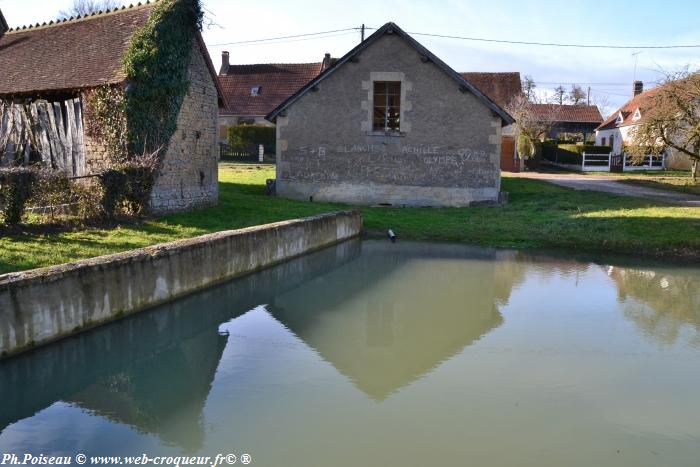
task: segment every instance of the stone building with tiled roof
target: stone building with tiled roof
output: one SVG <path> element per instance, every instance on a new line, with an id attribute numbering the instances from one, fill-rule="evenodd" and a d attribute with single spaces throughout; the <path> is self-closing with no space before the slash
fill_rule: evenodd
<path id="1" fill-rule="evenodd" d="M 319 201 L 406 206 L 467 206 L 479 203 L 496 203 L 503 200 L 500 190 L 500 162 L 502 129 L 513 124 L 515 120 L 485 93 L 419 43 L 394 23 L 387 23 L 278 106 L 266 118 L 277 125 L 277 151 L 276 194 L 287 198 Z"/>
<path id="2" fill-rule="evenodd" d="M 106 149 L 83 132 L 84 108 L 87 96 L 91 90 L 108 85 L 127 93 L 126 75 L 123 69 L 124 58 L 135 34 L 146 25 L 158 1 L 67 19 L 10 29 L 0 13 L 0 100 L 16 104 L 41 103 L 37 108 L 44 111 L 53 131 L 41 136 L 60 140 L 58 145 L 51 143 L 35 149 L 32 161 L 77 176 L 91 175 L 99 172 L 107 163 Z M 187 74 L 190 85 L 177 117 L 177 131 L 171 139 L 163 156 L 149 204 L 150 212 L 163 213 L 216 204 L 218 198 L 218 156 L 216 134 L 218 107 L 225 106 L 225 99 L 219 85 L 216 72 L 201 35 L 197 32 Z M 0 153 L 0 165 L 10 165 L 9 155 Z"/>

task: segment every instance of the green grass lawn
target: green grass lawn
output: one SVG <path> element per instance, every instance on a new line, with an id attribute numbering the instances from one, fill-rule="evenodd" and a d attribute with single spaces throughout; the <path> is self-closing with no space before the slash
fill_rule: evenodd
<path id="1" fill-rule="evenodd" d="M 379 232 L 391 228 L 403 239 L 458 242 L 480 245 L 522 248 L 562 248 L 578 252 L 610 252 L 700 260 L 700 209 L 665 206 L 648 201 L 589 192 L 577 192 L 537 181 L 505 178 L 502 188 L 510 193 L 510 203 L 504 206 L 436 209 L 362 208 L 366 230 Z M 295 201 L 266 196 L 265 179 L 274 178 L 274 166 L 222 164 L 220 168 L 220 202 L 218 207 L 171 216 L 134 225 L 122 225 L 112 230 L 90 230 L 44 234 L 29 234 L 0 237 L 0 273 L 4 273 L 58 264 L 213 232 L 302 217 L 333 210 L 348 209 L 348 205 Z"/>
<path id="2" fill-rule="evenodd" d="M 666 177 L 661 176 L 647 179 L 637 178 L 629 178 L 620 181 L 629 184 L 651 188 L 674 191 L 696 195 L 700 195 L 700 184 L 694 183 L 690 177 Z"/>

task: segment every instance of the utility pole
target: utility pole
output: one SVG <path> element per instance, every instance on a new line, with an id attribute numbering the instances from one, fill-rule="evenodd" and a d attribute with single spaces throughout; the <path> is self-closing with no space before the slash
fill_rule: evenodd
<path id="1" fill-rule="evenodd" d="M 361 29 L 361 42 L 364 42 L 365 38 L 365 24 L 362 24 Z"/>
<path id="2" fill-rule="evenodd" d="M 588 90 L 587 105 L 590 106 L 590 102 L 591 88 L 592 87 L 588 86 Z"/>
<path id="3" fill-rule="evenodd" d="M 637 66 L 638 62 L 638 56 L 643 52 L 639 51 L 635 51 L 637 52 L 634 52 L 630 55 L 634 56 L 635 61 L 634 66 L 634 73 L 633 80 L 636 81 Z"/>

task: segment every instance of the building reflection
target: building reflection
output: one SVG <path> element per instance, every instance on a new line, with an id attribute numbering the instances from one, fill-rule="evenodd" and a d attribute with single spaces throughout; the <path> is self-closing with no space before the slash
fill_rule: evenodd
<path id="1" fill-rule="evenodd" d="M 305 281 L 334 269 L 360 255 L 360 241 L 352 241 L 295 260 L 154 309 L 17 357 L 0 362 L 0 432 L 11 424 L 35 414 L 59 401 L 67 402 L 88 412 L 134 428 L 139 432 L 155 434 L 167 445 L 180 447 L 184 452 L 191 453 L 201 449 L 205 436 L 201 414 L 229 337 L 219 334 L 219 324 L 234 319 L 261 304 L 270 302 L 278 294 Z"/>
<path id="2" fill-rule="evenodd" d="M 669 269 L 663 268 L 651 269 L 612 267 L 605 268 L 608 275 L 616 285 L 618 293 L 618 299 L 622 305 L 624 315 L 629 319 L 646 335 L 665 345 L 670 345 L 676 343 L 684 330 L 689 331 L 689 340 L 696 346 L 700 346 L 700 273 L 697 268 L 683 268 Z"/>
<path id="3" fill-rule="evenodd" d="M 265 303 L 267 311 L 373 401 L 382 401 L 406 386 L 415 383 L 498 328 L 505 322 L 499 309 L 508 304 L 514 290 L 533 274 L 575 276 L 591 266 L 585 263 L 539 259 L 519 253 L 455 245 L 350 241 L 229 283 L 38 350 L 0 363 L 0 431 L 12 423 L 29 417 L 61 400 L 85 411 L 159 437 L 163 443 L 193 454 L 205 445 L 206 433 L 203 413 L 225 349 L 237 339 L 219 333 L 220 326 Z M 683 310 L 699 310 L 697 275 L 682 283 L 671 279 L 665 289 L 694 291 L 693 301 L 678 306 Z M 649 286 L 634 289 L 637 279 L 624 289 L 641 301 Z M 629 276 L 615 272 L 610 276 L 624 284 Z M 685 321 L 699 325 L 698 315 Z"/>
<path id="4" fill-rule="evenodd" d="M 374 400 L 381 401 L 396 391 L 431 372 L 435 368 L 501 325 L 504 321 L 497 307 L 508 301 L 513 285 L 524 278 L 526 263 L 514 264 L 511 257 L 497 259 L 497 251 L 453 245 L 392 244 L 375 242 L 364 245 L 361 257 L 328 274 L 302 284 L 296 288 L 278 296 L 268 310 L 277 319 Z"/>

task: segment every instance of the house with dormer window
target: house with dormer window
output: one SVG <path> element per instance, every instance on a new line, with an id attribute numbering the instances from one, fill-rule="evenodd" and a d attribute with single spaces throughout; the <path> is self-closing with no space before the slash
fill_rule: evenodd
<path id="1" fill-rule="evenodd" d="M 609 146 L 613 155 L 620 155 L 624 153 L 624 148 L 631 143 L 634 133 L 634 129 L 644 121 L 645 114 L 650 108 L 654 97 L 662 88 L 661 86 L 644 91 L 642 81 L 635 81 L 633 85 L 633 94 L 631 99 L 607 118 L 596 130 L 596 145 Z M 666 156 L 666 167 L 672 169 L 690 169 L 691 162 L 687 156 L 670 151 Z"/>
<path id="2" fill-rule="evenodd" d="M 601 124 L 595 129 L 596 137 L 596 145 L 605 146 L 609 146 L 613 154 L 618 155 L 622 154 L 624 146 L 631 142 L 633 132 L 632 131 L 642 120 L 644 110 L 650 105 L 652 97 L 658 92 L 658 88 L 654 88 L 647 91 L 643 91 L 643 83 L 640 81 L 635 81 L 633 85 L 633 93 L 632 98 L 621 107 L 613 113 Z"/>

